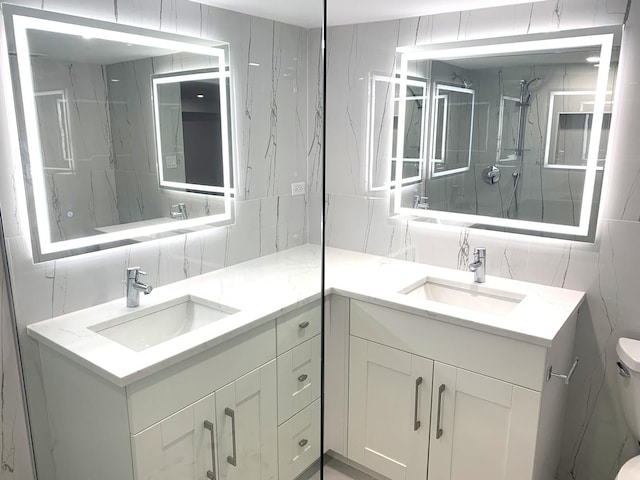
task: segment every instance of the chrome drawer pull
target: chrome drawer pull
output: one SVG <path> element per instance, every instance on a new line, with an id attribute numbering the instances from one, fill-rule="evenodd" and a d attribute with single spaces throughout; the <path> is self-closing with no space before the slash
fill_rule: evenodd
<path id="1" fill-rule="evenodd" d="M 418 414 L 419 392 L 419 388 L 423 381 L 423 377 L 419 377 L 416 379 L 415 386 L 415 393 L 414 416 L 414 431 L 416 431 L 420 428 L 421 424 L 421 423 L 418 419 Z"/>
<path id="2" fill-rule="evenodd" d="M 309 322 L 307 321 L 300 323 L 299 326 L 300 329 L 304 329 L 308 327 L 309 326 Z"/>
<path id="3" fill-rule="evenodd" d="M 225 408 L 225 414 L 231 418 L 232 422 L 232 437 L 233 451 L 233 455 L 227 457 L 227 462 L 233 466 L 237 466 L 236 443 L 236 432 L 235 411 L 230 408 Z"/>
<path id="4" fill-rule="evenodd" d="M 204 428 L 210 431 L 211 444 L 212 464 L 212 470 L 207 470 L 206 475 L 208 479 L 212 480 L 216 480 L 215 473 L 215 462 L 214 429 L 212 422 L 204 421 Z"/>
<path id="5" fill-rule="evenodd" d="M 308 376 L 307 374 L 303 374 L 299 376 L 298 379 L 299 382 L 305 382 L 303 381 L 307 380 Z"/>
<path id="6" fill-rule="evenodd" d="M 297 444 L 301 447 L 303 447 L 307 445 L 308 441 L 307 439 L 303 439 Z"/>
<path id="7" fill-rule="evenodd" d="M 436 435 L 436 439 L 442 438 L 443 433 L 443 429 L 441 425 L 442 396 L 445 391 L 445 384 L 441 384 L 439 388 L 438 399 L 437 418 Z"/>

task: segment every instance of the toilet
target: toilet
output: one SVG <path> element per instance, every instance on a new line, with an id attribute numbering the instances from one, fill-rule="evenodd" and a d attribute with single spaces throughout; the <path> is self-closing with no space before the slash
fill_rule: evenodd
<path id="1" fill-rule="evenodd" d="M 636 439 L 640 440 L 640 341 L 627 338 L 619 338 L 616 348 L 618 360 L 618 386 L 623 410 L 625 418 L 630 428 Z M 616 476 L 616 480 L 636 480 L 640 479 L 640 455 L 632 458 L 624 464 Z"/>

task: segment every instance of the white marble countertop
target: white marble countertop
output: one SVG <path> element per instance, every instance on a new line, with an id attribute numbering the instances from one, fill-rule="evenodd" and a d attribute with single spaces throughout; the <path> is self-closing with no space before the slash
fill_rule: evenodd
<path id="1" fill-rule="evenodd" d="M 77 362 L 119 386 L 123 387 L 304 305 L 321 298 L 321 250 L 319 246 L 305 245 L 157 288 L 148 296 L 141 296 L 140 308 L 132 309 L 126 307 L 123 298 L 27 326 L 29 336 Z M 404 295 L 400 292 L 432 278 L 473 285 L 473 274 L 466 272 L 330 248 L 326 248 L 325 294 L 334 293 L 419 315 L 543 346 L 550 346 L 559 330 L 584 299 L 585 293 L 489 276 L 481 288 L 504 291 L 525 297 L 510 314 L 502 316 L 493 315 Z M 160 310 L 165 303 L 187 296 L 191 296 L 239 310 L 239 312 L 193 331 L 138 352 L 125 347 L 89 329 L 115 318 L 122 320 Z"/>

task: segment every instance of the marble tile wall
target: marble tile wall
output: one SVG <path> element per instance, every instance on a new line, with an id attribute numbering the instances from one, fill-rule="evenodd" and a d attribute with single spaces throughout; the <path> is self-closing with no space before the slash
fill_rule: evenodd
<path id="1" fill-rule="evenodd" d="M 6 253 L 4 244 L 0 242 L 0 368 L 2 372 L 0 379 L 0 478 L 4 480 L 28 480 L 34 477 L 28 435 L 19 365 L 9 296 L 10 284 L 5 271 L 4 264 Z"/>
<path id="2" fill-rule="evenodd" d="M 19 160 L 19 147 L 13 139 L 16 118 L 0 114 L 0 200 L 13 285 L 18 329 L 38 473 L 41 480 L 52 479 L 55 466 L 48 452 L 55 443 L 49 432 L 36 345 L 25 334 L 25 325 L 120 297 L 124 294 L 122 283 L 126 266 L 135 264 L 143 266 L 150 284 L 158 286 L 306 243 L 310 226 L 308 196 L 290 196 L 292 182 L 310 180 L 310 192 L 320 193 L 321 111 L 319 65 L 320 35 L 301 28 L 209 7 L 186 0 L 88 0 L 81 2 L 69 0 L 20 0 L 13 2 L 21 5 L 192 36 L 222 40 L 230 43 L 232 86 L 236 108 L 237 195 L 235 224 L 180 236 L 33 265 L 23 194 L 23 186 Z M 0 111 L 15 111 L 11 98 L 0 95 Z M 17 450 L 28 452 L 24 438 L 16 434 Z M 8 341 L 4 334 L 10 323 L 2 316 L 3 342 Z M 314 214 L 313 228 L 319 232 L 319 214 Z M 1 435 L 12 435 L 12 429 L 6 428 Z M 311 206 L 320 210 L 321 198 Z M 29 480 L 30 474 L 24 473 L 20 480 Z M 6 478 L 0 465 L 0 478 Z"/>
<path id="3" fill-rule="evenodd" d="M 326 239 L 328 245 L 336 247 L 465 270 L 472 247 L 485 245 L 488 249 L 487 274 L 587 291 L 587 302 L 580 312 L 574 350 L 583 360 L 570 387 L 561 459 L 557 471 L 558 480 L 612 480 L 624 461 L 639 452 L 637 440 L 633 439 L 624 421 L 616 396 L 615 343 L 620 336 L 640 337 L 640 307 L 637 301 L 637 279 L 640 263 L 637 247 L 640 242 L 640 139 L 627 127 L 640 121 L 640 93 L 637 80 L 640 76 L 640 5 L 637 0 L 629 2 L 630 14 L 624 37 L 624 50 L 620 68 L 609 164 L 605 178 L 598 235 L 594 245 L 524 236 L 498 234 L 458 228 L 438 228 L 389 220 L 389 199 L 383 195 L 370 195 L 366 190 L 364 154 L 366 127 L 366 79 L 370 71 L 391 72 L 394 66 L 393 50 L 399 45 L 439 42 L 622 23 L 628 6 L 627 0 L 555 0 L 526 5 L 488 9 L 387 22 L 331 28 L 328 33 L 327 155 Z"/>

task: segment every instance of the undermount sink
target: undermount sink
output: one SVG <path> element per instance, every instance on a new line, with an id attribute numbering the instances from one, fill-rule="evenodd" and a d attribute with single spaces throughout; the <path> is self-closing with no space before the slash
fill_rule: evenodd
<path id="1" fill-rule="evenodd" d="M 138 316 L 127 314 L 122 322 L 112 320 L 89 327 L 90 330 L 126 347 L 138 352 L 193 331 L 222 319 L 239 311 L 235 309 L 220 305 L 213 305 L 208 302 L 196 300 L 190 297 L 186 297 L 180 302 L 152 312 L 143 312 Z"/>
<path id="2" fill-rule="evenodd" d="M 401 292 L 408 296 L 441 303 L 493 315 L 505 316 L 511 313 L 525 297 L 525 295 L 490 288 L 474 283 L 460 283 L 443 279 L 427 278 L 426 280 Z"/>

